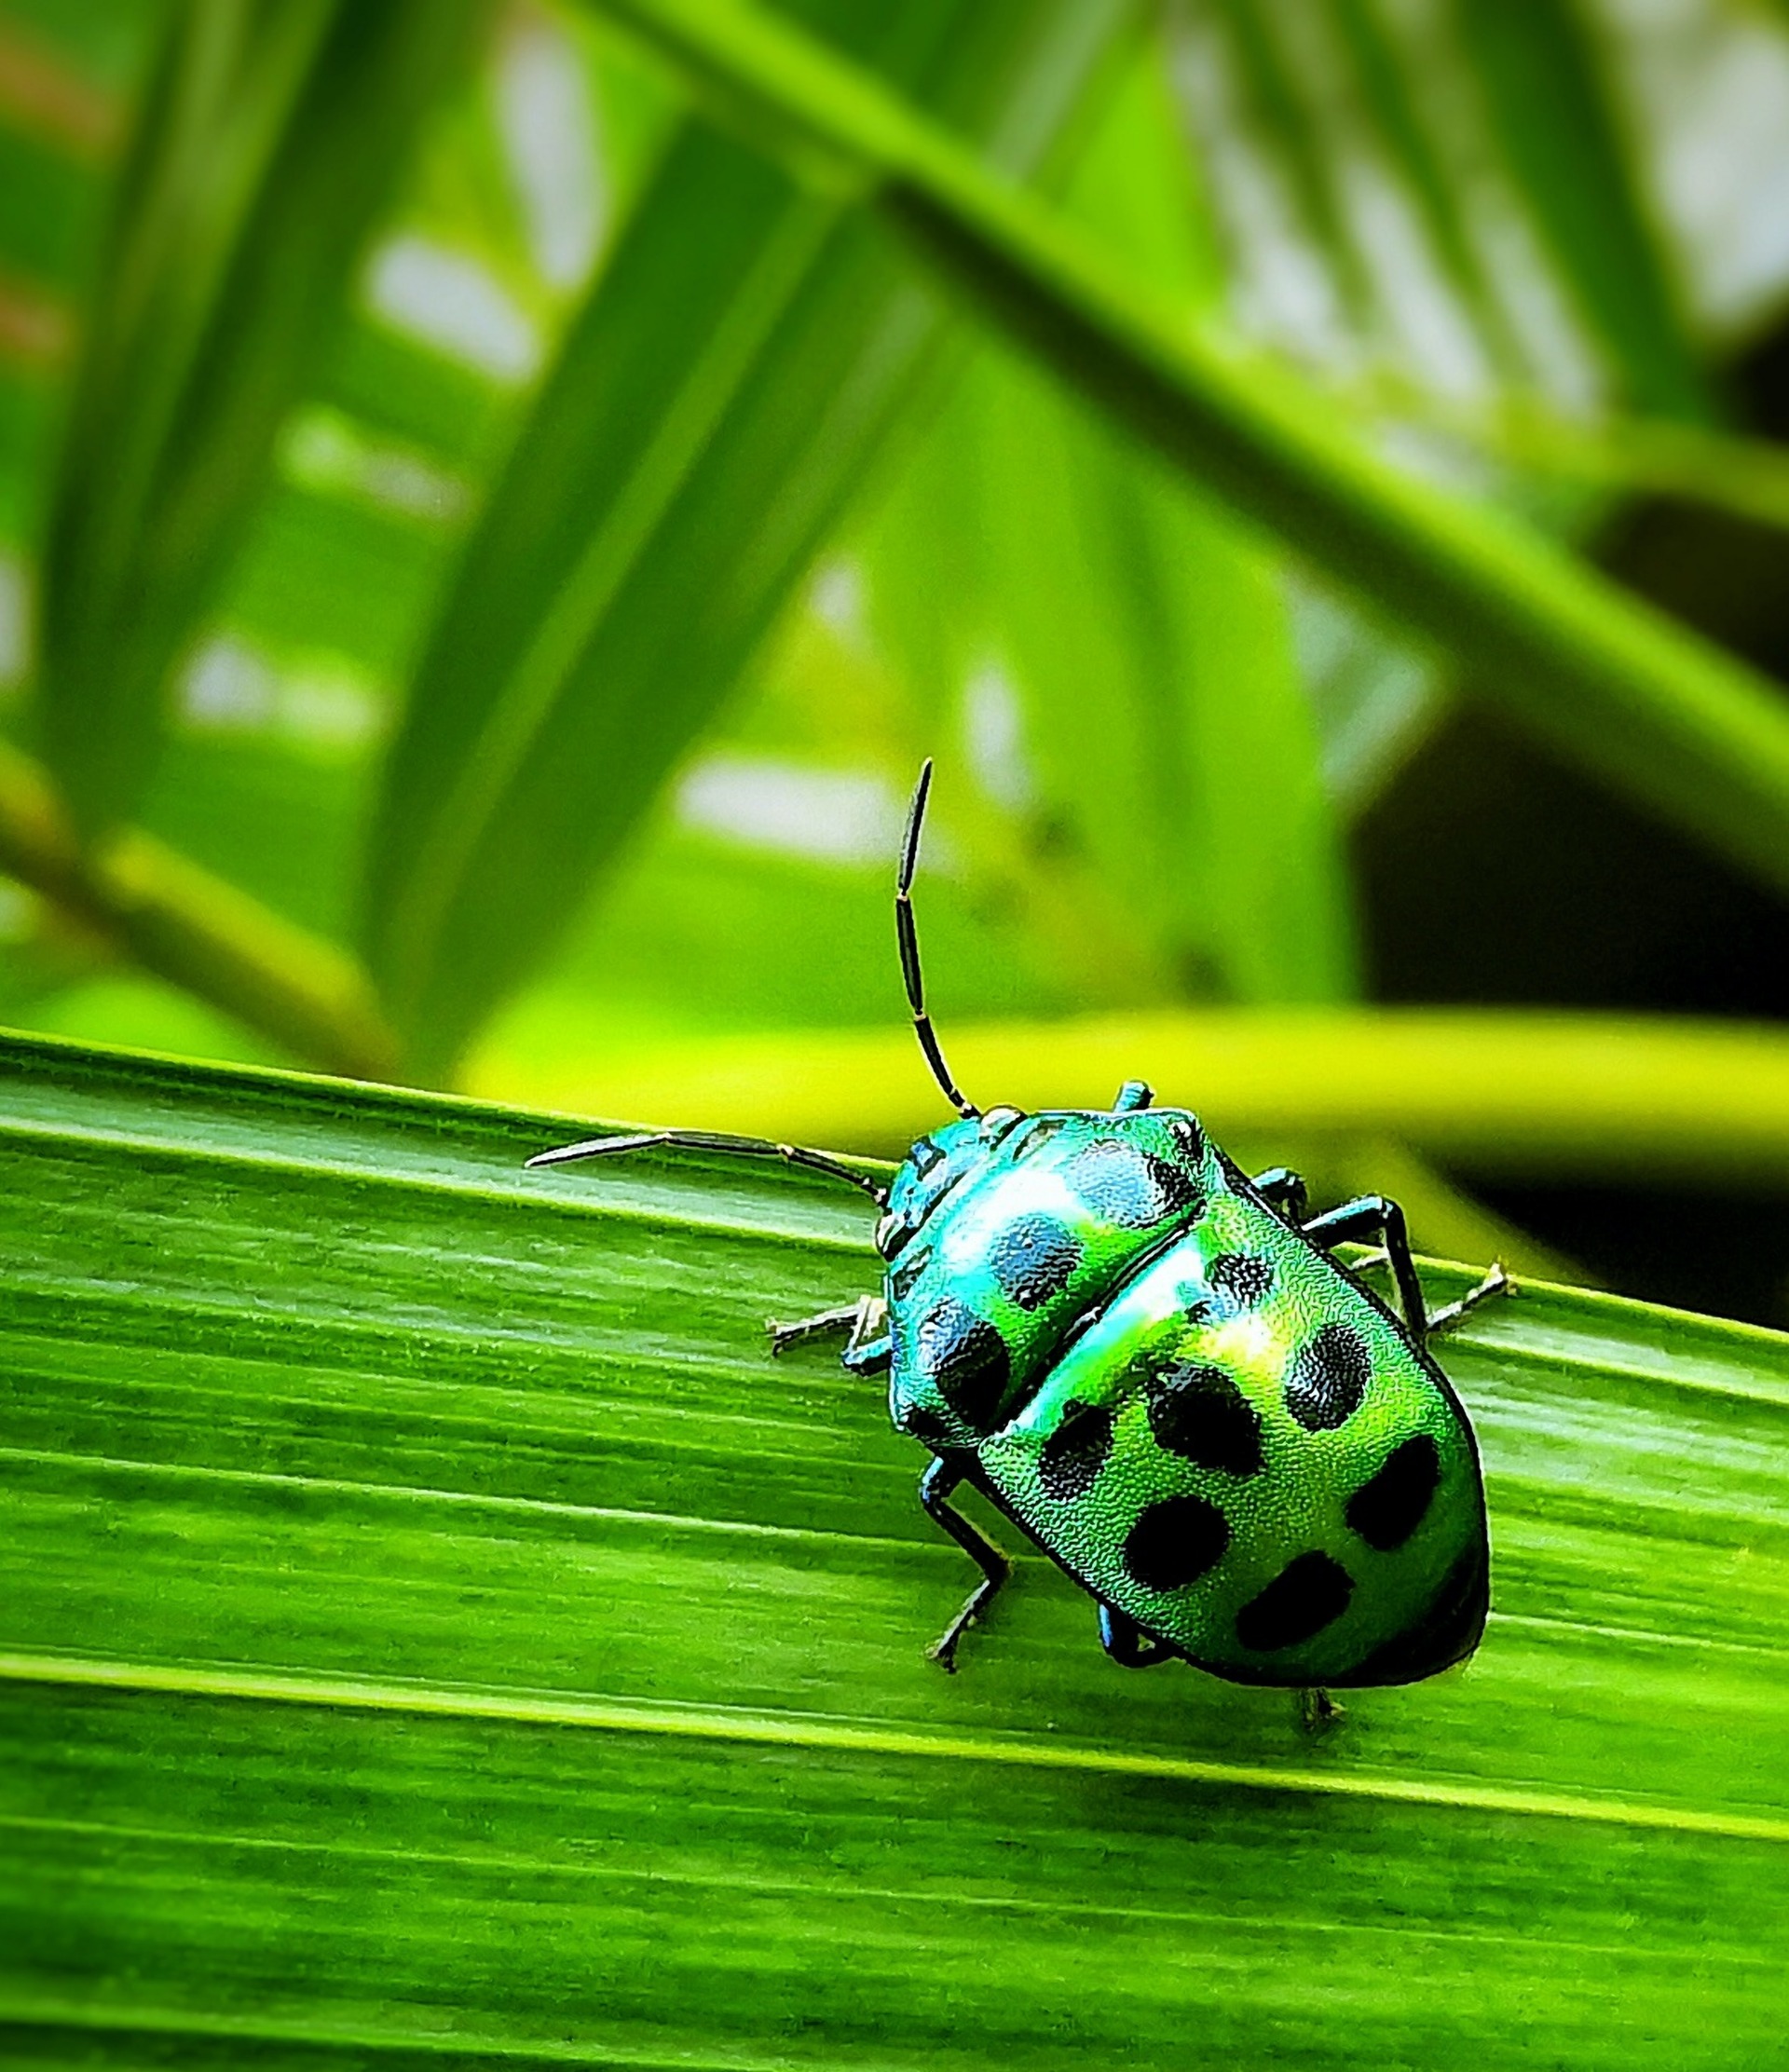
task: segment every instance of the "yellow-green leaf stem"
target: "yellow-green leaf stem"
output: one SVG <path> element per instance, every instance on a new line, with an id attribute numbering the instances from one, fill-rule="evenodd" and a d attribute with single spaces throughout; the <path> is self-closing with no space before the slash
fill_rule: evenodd
<path id="1" fill-rule="evenodd" d="M 1512 523 L 1449 498 L 1380 462 L 1335 425 L 1333 408 L 1293 379 L 1236 357 L 1172 320 L 1072 227 L 873 81 L 762 8 L 685 0 L 600 0 L 600 7 L 717 93 L 717 103 L 825 153 L 976 307 L 1190 474 L 1392 615 L 1419 629 L 1467 664 L 1474 688 L 1605 778 L 1780 887 L 1789 885 L 1789 711 L 1764 679 Z"/>
<path id="2" fill-rule="evenodd" d="M 396 1046 L 363 974 L 348 955 L 273 913 L 255 899 L 140 829 L 127 828 L 84 852 L 42 771 L 19 751 L 0 743 L 0 868 L 28 885 L 113 949 L 250 1026 L 306 1063 L 355 1076 L 385 1077 L 396 1070 Z"/>
<path id="3" fill-rule="evenodd" d="M 1789 1037 L 1763 1026 L 1564 1014 L 1367 1009 L 1168 1010 L 1036 1025 L 971 1026 L 944 1030 L 951 1069 L 974 1099 L 1022 1106 L 1105 1105 L 1124 1078 L 1147 1077 L 1163 1099 L 1195 1108 L 1226 1142 L 1390 1136 L 1428 1155 L 1488 1175 L 1677 1178 L 1724 1185 L 1789 1188 Z M 491 1047 L 478 1059 L 472 1084 L 645 1123 L 719 1126 L 894 1155 L 939 1119 L 938 1097 L 906 1029 L 688 1043 L 594 1067 L 545 1075 Z"/>
<path id="4" fill-rule="evenodd" d="M 1413 1689 L 1359 1693 L 1322 1739 L 1302 1737 L 1285 1695 L 1108 1663 L 1086 1597 L 1032 1554 L 949 1678 L 923 1656 L 967 1579 L 913 1500 L 922 1454 L 824 1346 L 771 1360 L 762 1328 L 870 1285 L 869 1205 L 815 1177 L 737 1160 L 653 1154 L 568 1172 L 522 1169 L 567 1121 L 441 1098 L 7 1041 L 0 1062 L 0 2042 L 32 2066 L 467 2065 L 1062 2072 L 1092 2064 L 1585 2068 L 1710 2072 L 1773 2062 L 1789 1916 L 1789 1342 L 1770 1333 L 1537 1284 L 1474 1315 L 1442 1351 L 1482 1439 L 1494 1546 L 1494 1617 L 1470 1669 Z"/>

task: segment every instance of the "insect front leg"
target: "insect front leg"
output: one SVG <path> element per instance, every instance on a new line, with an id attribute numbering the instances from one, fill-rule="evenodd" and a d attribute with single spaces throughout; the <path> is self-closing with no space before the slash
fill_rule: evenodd
<path id="1" fill-rule="evenodd" d="M 875 1374 L 886 1371 L 892 1357 L 892 1345 L 886 1331 L 887 1304 L 881 1296 L 867 1295 L 849 1304 L 800 1320 L 785 1324 L 771 1320 L 767 1323 L 773 1356 L 811 1339 L 844 1334 L 848 1340 L 840 1356 L 842 1364 L 852 1372 Z"/>
<path id="2" fill-rule="evenodd" d="M 1345 1709 L 1340 1705 L 1322 1688 L 1314 1686 L 1296 1689 L 1293 1694 L 1294 1720 L 1299 1731 L 1310 1738 L 1321 1738 L 1345 1715 Z"/>
<path id="3" fill-rule="evenodd" d="M 964 1633 L 984 1613 L 1011 1574 L 1012 1561 L 967 1519 L 951 1507 L 947 1500 L 963 1479 L 963 1469 L 949 1456 L 936 1457 L 919 1482 L 920 1502 L 927 1513 L 975 1561 L 984 1576 L 939 1640 L 929 1650 L 930 1658 L 954 1674 L 956 1650 Z"/>

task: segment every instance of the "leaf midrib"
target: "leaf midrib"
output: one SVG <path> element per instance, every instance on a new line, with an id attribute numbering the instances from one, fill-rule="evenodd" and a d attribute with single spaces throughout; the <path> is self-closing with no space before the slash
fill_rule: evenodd
<path id="1" fill-rule="evenodd" d="M 831 1715 L 571 1698 L 467 1687 L 120 1662 L 54 1655 L 0 1654 L 0 1684 L 126 1691 L 136 1695 L 230 1700 L 428 1718 L 450 1718 L 725 1743 L 1093 1773 L 1209 1788 L 1331 1797 L 1593 1823 L 1789 1846 L 1789 1819 L 1717 1812 L 1658 1803 L 1330 1770 L 1274 1768 L 1004 1736 L 943 1735 L 860 1724 Z"/>

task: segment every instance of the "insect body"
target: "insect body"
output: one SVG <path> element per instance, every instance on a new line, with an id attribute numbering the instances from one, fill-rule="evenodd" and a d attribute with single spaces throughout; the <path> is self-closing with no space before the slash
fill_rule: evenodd
<path id="1" fill-rule="evenodd" d="M 948 1501 L 963 1483 L 976 1487 L 1098 1600 L 1101 1643 L 1127 1668 L 1180 1657 L 1232 1681 L 1298 1687 L 1406 1684 L 1462 1660 L 1478 1644 L 1488 1603 L 1488 1547 L 1480 1465 L 1466 1411 L 1425 1345 L 1429 1333 L 1504 1281 L 1497 1269 L 1454 1311 L 1429 1321 L 1398 1206 L 1372 1196 L 1306 1221 L 1303 1181 L 1284 1168 L 1247 1179 L 1184 1110 L 1154 1108 L 1148 1086 L 1127 1082 L 1110 1111 L 978 1111 L 955 1089 L 926 1015 L 908 895 L 931 766 L 922 773 L 903 851 L 896 907 L 902 962 L 921 1043 L 961 1118 L 918 1140 L 887 1190 L 821 1152 L 687 1131 L 597 1140 L 543 1155 L 542 1163 L 664 1141 L 773 1154 L 849 1179 L 883 1202 L 876 1242 L 886 1265 L 883 1295 L 776 1331 L 777 1350 L 821 1332 L 847 1329 L 846 1367 L 888 1376 L 893 1422 L 934 1452 L 920 1491 L 922 1506 L 981 1567 L 983 1581 L 933 1652 L 945 1665 L 1009 1574 L 1007 1558 Z M 1381 1238 L 1399 1290 L 1401 1319 L 1331 1253 L 1337 1243 Z"/>
<path id="2" fill-rule="evenodd" d="M 1486 1615 L 1487 1549 L 1481 1480 L 1471 1431 L 1455 1396 L 1414 1336 L 1321 1247 L 1397 1220 L 1378 1200 L 1306 1234 L 1287 1216 L 1299 1193 L 1290 1175 L 1248 1180 L 1183 1111 L 1145 1109 L 1146 1089 L 1127 1087 L 1113 1113 L 993 1111 L 922 1140 L 891 1190 L 886 1289 L 892 1416 L 986 1493 L 1100 1602 L 1107 1648 L 1134 1666 L 1169 1651 L 1234 1681 L 1305 1685 L 1401 1683 L 1434 1672 L 1472 1651 Z M 930 1192 L 926 1166 L 957 1176 Z"/>

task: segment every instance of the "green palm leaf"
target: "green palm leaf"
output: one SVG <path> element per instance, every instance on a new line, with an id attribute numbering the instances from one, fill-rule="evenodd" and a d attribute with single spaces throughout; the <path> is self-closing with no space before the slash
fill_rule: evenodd
<path id="1" fill-rule="evenodd" d="M 1202 484 L 1380 607 L 1473 666 L 1475 687 L 1569 756 L 1780 887 L 1789 867 L 1789 722 L 1765 679 L 1638 603 L 1528 531 L 1393 470 L 1332 425 L 1333 408 L 1301 384 L 1187 332 L 1158 301 L 1112 267 L 1099 248 L 987 168 L 918 112 L 759 7 L 673 0 L 602 0 L 601 12 L 628 26 L 730 108 L 746 107 L 801 155 L 822 150 L 858 173 L 872 202 L 968 300 L 1082 393 Z"/>
<path id="2" fill-rule="evenodd" d="M 0 1761 L 0 2021 L 15 2063 L 726 2065 L 1240 2064 L 1723 2066 L 1770 2062 L 1789 1913 L 1789 1718 L 1782 1642 L 1789 1608 L 1789 1343 L 1765 1332 L 1546 1287 L 1481 1315 L 1446 1353 L 1483 1438 L 1495 1543 L 1495 1616 L 1470 1670 L 1413 1690 L 1360 1694 L 1327 1738 L 1302 1739 L 1284 1698 L 1170 1670 L 1127 1679 L 1098 1654 L 1087 1601 L 1034 1559 L 953 1681 L 922 1656 L 966 1581 L 911 1502 L 919 1456 L 826 1356 L 769 1363 L 761 1322 L 867 1286 L 873 1265 L 861 1203 L 812 1179 L 719 1160 L 647 1157 L 573 1176 L 520 1169 L 566 1123 L 475 1105 L 12 1042 L 4 1050 L 7 1215 Z"/>
<path id="3" fill-rule="evenodd" d="M 759 644 L 933 361 L 941 341 L 940 311 L 841 193 L 806 192 L 764 157 L 694 125 L 675 143 L 565 343 L 435 620 L 389 763 L 373 837 L 367 953 L 420 1076 L 443 1073 L 481 1021 L 553 945 Z M 1057 0 L 1011 0 L 992 9 L 936 0 L 924 7 L 807 10 L 922 101 L 1029 170 L 1067 124 L 1128 11 L 1123 0 L 1067 8 Z"/>
<path id="4" fill-rule="evenodd" d="M 485 11 L 479 0 L 427 7 L 392 0 L 348 7 L 320 0 L 278 7 L 192 0 L 174 11 L 117 190 L 110 234 L 52 498 L 45 557 L 41 729 L 50 766 L 83 828 L 103 834 L 137 811 L 160 743 L 166 681 L 239 545 L 282 420 L 310 376 L 339 310 L 348 274 L 431 104 L 457 70 Z"/>

